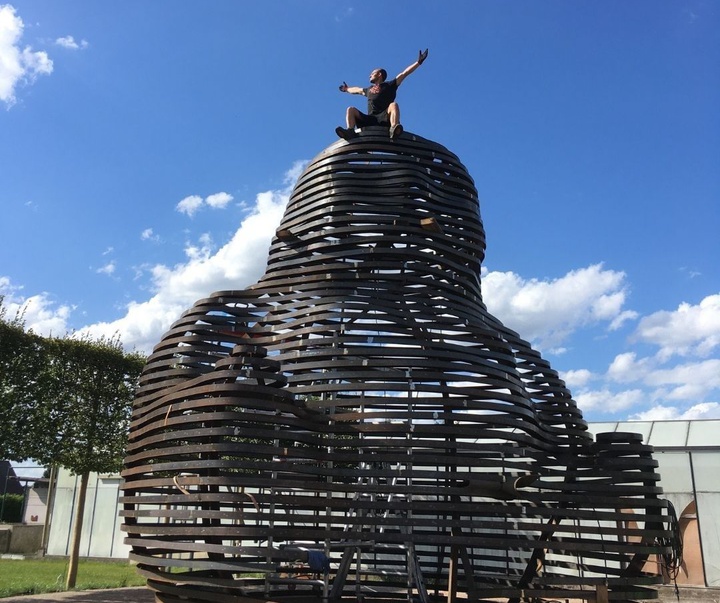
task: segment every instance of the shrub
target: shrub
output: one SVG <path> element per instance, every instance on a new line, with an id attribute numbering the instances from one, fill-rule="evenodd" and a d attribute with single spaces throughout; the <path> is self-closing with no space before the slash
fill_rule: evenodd
<path id="1" fill-rule="evenodd" d="M 24 500 L 24 496 L 21 494 L 5 494 L 0 496 L 0 522 L 11 523 L 20 523 L 22 520 L 22 515 Z"/>

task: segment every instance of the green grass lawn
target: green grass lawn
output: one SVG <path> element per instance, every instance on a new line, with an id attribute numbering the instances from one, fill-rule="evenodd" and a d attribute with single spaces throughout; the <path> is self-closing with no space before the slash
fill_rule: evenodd
<path id="1" fill-rule="evenodd" d="M 0 597 L 27 594 L 38 594 L 64 590 L 65 579 L 67 570 L 67 559 L 26 559 L 22 560 L 0 559 Z M 146 581 L 138 575 L 135 567 L 127 562 L 105 562 L 80 560 L 76 584 L 76 590 L 115 588 L 130 586 L 142 586 Z"/>

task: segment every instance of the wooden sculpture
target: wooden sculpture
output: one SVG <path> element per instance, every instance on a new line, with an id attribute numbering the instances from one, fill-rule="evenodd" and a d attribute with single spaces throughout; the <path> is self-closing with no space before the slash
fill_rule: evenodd
<path id="1" fill-rule="evenodd" d="M 529 344 L 487 312 L 481 296 L 480 269 L 486 245 L 475 185 L 458 158 L 442 146 L 408 132 L 392 141 L 383 128 L 367 128 L 350 142 L 338 141 L 315 158 L 299 178 L 271 247 L 265 276 L 245 290 L 215 292 L 189 309 L 164 336 L 148 360 L 136 399 L 124 472 L 123 525 L 135 561 L 159 601 L 406 600 L 455 600 L 460 592 L 470 600 L 584 599 L 594 601 L 656 598 L 657 575 L 644 571 L 649 556 L 668 556 L 672 548 L 671 513 L 661 494 L 650 448 L 635 434 L 606 433 L 594 440 L 562 379 Z"/>

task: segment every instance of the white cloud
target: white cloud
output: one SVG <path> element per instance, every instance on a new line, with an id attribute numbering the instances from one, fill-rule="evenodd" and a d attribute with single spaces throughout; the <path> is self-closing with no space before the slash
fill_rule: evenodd
<path id="1" fill-rule="evenodd" d="M 176 210 L 191 217 L 205 205 L 214 209 L 224 209 L 235 198 L 227 192 L 219 192 L 208 196 L 204 199 L 197 195 L 192 195 L 184 198 L 176 205 Z"/>
<path id="2" fill-rule="evenodd" d="M 116 266 L 115 261 L 111 261 L 95 271 L 100 274 L 105 274 L 109 276 L 115 272 Z"/>
<path id="3" fill-rule="evenodd" d="M 159 236 L 155 234 L 152 228 L 147 228 L 142 231 L 140 236 L 141 240 L 147 241 L 151 241 L 155 242 L 159 241 Z"/>
<path id="4" fill-rule="evenodd" d="M 682 364 L 673 367 L 654 370 L 645 377 L 644 382 L 649 386 L 655 386 L 666 392 L 665 397 L 672 400 L 696 401 L 703 398 L 716 389 L 720 389 L 720 359 L 710 359 L 699 362 Z"/>
<path id="5" fill-rule="evenodd" d="M 713 400 L 720 389 L 720 358 L 706 358 L 720 344 L 720 295 L 710 295 L 696 305 L 681 303 L 676 311 L 659 311 L 641 319 L 632 341 L 653 344 L 660 349 L 652 356 L 640 357 L 634 352 L 628 352 L 617 355 L 608 368 L 607 379 L 611 382 L 628 384 L 632 383 L 648 391 L 646 401 L 654 404 L 653 408 L 633 414 L 633 418 L 675 419 L 686 418 L 707 418 L 709 412 L 720 415 Z M 690 356 L 699 356 L 699 360 L 672 364 L 671 360 L 677 356 L 686 359 Z"/>
<path id="6" fill-rule="evenodd" d="M 233 200 L 233 196 L 225 192 L 220 192 L 207 196 L 205 201 L 209 207 L 223 209 Z"/>
<path id="7" fill-rule="evenodd" d="M 16 10 L 12 5 L 0 5 L 0 100 L 4 101 L 8 108 L 15 104 L 17 87 L 24 84 L 32 84 L 39 75 L 47 75 L 53 72 L 53 63 L 45 51 L 35 51 L 29 46 L 21 48 L 19 44 L 23 34 L 24 26 L 22 19 L 16 14 Z"/>
<path id="8" fill-rule="evenodd" d="M 626 310 L 618 313 L 612 320 L 609 326 L 609 331 L 615 331 L 621 328 L 627 321 L 631 320 L 635 320 L 640 315 L 634 311 Z"/>
<path id="9" fill-rule="evenodd" d="M 197 244 L 189 244 L 185 250 L 187 261 L 174 266 L 156 265 L 151 268 L 153 295 L 145 301 L 133 301 L 127 304 L 124 316 L 116 320 L 88 325 L 76 331 L 95 335 L 113 336 L 119 334 L 125 347 L 150 352 L 165 331 L 196 301 L 218 290 L 241 289 L 256 281 L 263 274 L 272 237 L 280 221 L 292 187 L 307 162 L 295 162 L 284 178 L 285 189 L 262 192 L 256 196 L 255 203 L 230 241 L 214 252 L 212 237 L 207 233 L 200 236 Z M 4 302 L 9 317 L 26 305 L 26 325 L 42 334 L 63 334 L 68 331 L 68 320 L 74 308 L 66 305 L 56 306 L 46 294 L 24 299 L 19 296 L 20 288 L 13 286 L 7 277 L 0 277 L 0 295 L 6 295 Z M 152 229 L 145 229 L 140 238 L 150 238 L 154 236 Z M 190 201 L 186 205 L 191 208 L 194 202 Z"/>
<path id="10" fill-rule="evenodd" d="M 524 279 L 512 272 L 487 272 L 483 274 L 483 296 L 491 313 L 502 320 L 505 324 L 542 348 L 559 347 L 571 333 L 581 327 L 601 322 L 610 322 L 609 328 L 617 328 L 621 322 L 633 317 L 635 313 L 623 309 L 626 298 L 625 273 L 603 269 L 602 263 L 569 272 L 565 276 L 552 280 Z"/>
<path id="11" fill-rule="evenodd" d="M 568 348 L 563 346 L 559 347 L 556 347 L 548 348 L 548 353 L 552 354 L 555 356 L 559 356 L 563 355 L 568 352 Z"/>
<path id="12" fill-rule="evenodd" d="M 636 333 L 637 340 L 652 343 L 660 347 L 660 355 L 666 359 L 674 355 L 684 356 L 693 355 L 705 357 L 720 344 L 720 294 L 715 294 L 704 298 L 698 305 L 683 303 L 674 311 L 660 311 L 643 318 L 638 325 Z"/>
<path id="13" fill-rule="evenodd" d="M 58 306 L 47 293 L 43 293 L 25 298 L 20 295 L 22 288 L 13 285 L 7 277 L 0 277 L 0 296 L 4 296 L 3 303 L 7 318 L 12 319 L 17 316 L 21 317 L 26 328 L 44 336 L 64 336 L 70 329 L 68 325 L 71 314 L 75 308 L 71 306 L 62 304 Z"/>
<path id="14" fill-rule="evenodd" d="M 671 407 L 667 407 L 660 405 L 658 405 L 648 410 L 628 416 L 630 420 L 675 420 L 679 418 L 680 414 L 677 408 Z"/>
<path id="15" fill-rule="evenodd" d="M 289 193 L 292 186 L 293 186 L 304 170 L 308 163 L 308 160 L 296 160 L 288 171 L 285 173 L 283 181 L 287 188 Z"/>
<path id="16" fill-rule="evenodd" d="M 566 384 L 569 389 L 580 388 L 584 387 L 591 381 L 597 377 L 590 371 L 586 369 L 580 369 L 578 370 L 571 370 L 561 373 L 560 376 Z"/>
<path id="17" fill-rule="evenodd" d="M 693 420 L 696 419 L 701 419 L 720 418 L 720 403 L 712 402 L 700 403 L 690 408 L 683 413 L 681 418 Z"/>
<path id="18" fill-rule="evenodd" d="M 208 233 L 203 233 L 198 239 L 198 244 L 188 244 L 184 250 L 186 257 L 190 260 L 198 261 L 201 260 L 209 260 L 213 251 L 213 241 L 211 235 Z"/>
<path id="19" fill-rule="evenodd" d="M 13 286 L 9 278 L 4 276 L 0 276 L 0 296 L 8 296 L 13 294 L 18 288 Z"/>
<path id="20" fill-rule="evenodd" d="M 626 410 L 632 407 L 640 404 L 647 399 L 647 394 L 640 389 L 634 389 L 615 392 L 608 389 L 594 390 L 582 391 L 574 396 L 579 408 L 583 411 L 591 410 L 605 412 L 616 412 Z"/>
<path id="21" fill-rule="evenodd" d="M 612 360 L 605 374 L 595 374 L 583 368 L 565 373 L 563 377 L 582 411 L 609 413 L 638 412 L 652 405 L 662 408 L 678 407 L 677 414 L 681 414 L 701 404 L 710 404 L 720 388 L 720 359 L 706 358 L 720 344 L 720 295 L 710 295 L 696 305 L 682 303 L 676 311 L 657 312 L 640 320 L 631 342 L 658 346 L 658 352 L 643 356 L 634 350 L 619 354 Z M 507 325 L 545 350 L 562 349 L 560 345 L 581 328 L 604 323 L 608 330 L 615 330 L 628 320 L 637 320 L 637 312 L 624 309 L 626 298 L 625 274 L 596 265 L 570 272 L 563 277 L 553 280 L 524 279 L 513 273 L 486 272 L 483 276 L 484 297 L 490 311 Z M 670 363 L 671 357 L 678 356 L 700 356 L 700 362 Z M 594 389 L 587 388 L 592 381 Z"/>
<path id="22" fill-rule="evenodd" d="M 720 384 L 720 359 L 702 357 L 715 348 L 718 331 L 717 326 L 719 295 L 706 297 L 699 305 L 681 304 L 675 312 L 657 312 L 640 320 L 632 342 L 655 345 L 660 349 L 651 355 L 640 356 L 637 351 L 628 351 L 615 356 L 604 375 L 594 375 L 583 369 L 569 372 L 565 377 L 569 387 L 579 389 L 574 396 L 581 410 L 594 413 L 617 414 L 633 409 L 632 419 L 652 419 L 663 420 L 689 418 L 707 418 L 720 416 L 720 409 L 716 402 Z M 670 363 L 675 354 L 685 358 L 691 354 L 701 355 L 699 360 L 680 363 Z M 585 389 L 592 380 L 598 385 L 596 390 Z M 617 392 L 617 384 L 622 384 L 626 389 Z"/>
<path id="23" fill-rule="evenodd" d="M 685 407 L 706 403 L 708 397 L 715 396 L 720 388 L 720 359 L 709 359 L 670 366 L 665 366 L 667 360 L 660 354 L 650 357 L 638 358 L 636 352 L 627 352 L 616 356 L 609 367 L 606 376 L 609 382 L 629 384 L 633 383 L 647 391 L 645 402 L 651 401 L 657 403 L 659 408 L 669 408 L 668 404 L 680 404 Z"/>
<path id="24" fill-rule="evenodd" d="M 657 405 L 650 409 L 630 416 L 630 420 L 686 420 L 709 419 L 715 419 L 720 418 L 720 403 L 713 402 L 696 404 L 684 411 L 672 406 Z"/>
<path id="25" fill-rule="evenodd" d="M 178 212 L 183 213 L 191 217 L 200 209 L 203 203 L 202 197 L 196 195 L 192 195 L 184 198 L 177 204 L 176 209 Z"/>
<path id="26" fill-rule="evenodd" d="M 79 43 L 75 40 L 73 36 L 69 35 L 70 36 L 61 37 L 55 40 L 55 44 L 64 48 L 73 50 L 84 49 L 88 47 L 88 42 L 83 39 Z"/>
<path id="27" fill-rule="evenodd" d="M 28 298 L 25 302 L 27 309 L 25 317 L 27 327 L 40 334 L 48 336 L 52 335 L 60 336 L 70 331 L 68 324 L 69 317 L 74 309 L 74 306 L 64 305 L 56 306 L 49 297 L 44 293 L 39 295 Z"/>
<path id="28" fill-rule="evenodd" d="M 611 380 L 622 383 L 635 382 L 643 382 L 646 376 L 653 368 L 651 360 L 646 358 L 637 361 L 637 356 L 635 352 L 627 352 L 616 356 L 608 368 L 607 375 Z"/>
<path id="29" fill-rule="evenodd" d="M 149 352 L 176 319 L 196 301 L 218 290 L 241 289 L 256 281 L 263 274 L 272 237 L 279 223 L 289 196 L 290 190 L 305 162 L 296 163 L 286 174 L 285 181 L 288 187 L 281 190 L 267 191 L 257 195 L 254 207 L 243 221 L 231 240 L 217 250 L 213 251 L 213 241 L 209 234 L 203 234 L 196 244 L 188 244 L 185 249 L 187 261 L 174 266 L 156 265 L 151 268 L 154 294 L 147 301 L 134 301 L 127 305 L 125 315 L 118 320 L 90 325 L 80 331 L 109 336 L 119 333 L 125 346 Z M 194 202 L 190 201 L 186 205 L 193 208 Z"/>

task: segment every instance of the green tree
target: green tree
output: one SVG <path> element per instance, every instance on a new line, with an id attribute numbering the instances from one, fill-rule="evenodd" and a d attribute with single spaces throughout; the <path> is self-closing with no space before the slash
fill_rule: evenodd
<path id="1" fill-rule="evenodd" d="M 38 406 L 35 419 L 44 431 L 45 436 L 36 440 L 32 458 L 44 464 L 56 463 L 81 477 L 72 532 L 71 553 L 66 586 L 71 589 L 75 583 L 83 514 L 90 472 L 107 473 L 118 471 L 122 464 L 127 438 L 133 397 L 139 375 L 144 365 L 144 357 L 137 353 L 126 354 L 117 338 L 101 338 L 94 340 L 88 337 L 78 338 L 46 339 L 49 360 L 47 387 L 43 388 L 46 399 Z"/>
<path id="2" fill-rule="evenodd" d="M 9 319 L 0 295 L 0 418 L 0 459 L 19 461 L 31 458 L 31 444 L 35 432 L 32 417 L 37 406 L 38 390 L 42 388 L 47 375 L 45 368 L 47 364 L 43 339 L 30 331 L 25 330 L 21 313 Z"/>
<path id="3" fill-rule="evenodd" d="M 136 352 L 125 353 L 118 337 L 94 339 L 88 336 L 79 337 L 43 338 L 25 330 L 21 316 L 8 321 L 0 297 L 0 412 L 5 420 L 0 421 L 0 455 L 16 461 L 32 459 L 43 465 L 61 465 L 80 478 L 80 488 L 76 501 L 67 587 L 74 588 L 88 479 L 91 472 L 110 473 L 120 471 L 126 445 L 134 391 L 145 361 L 144 356 Z"/>
<path id="4" fill-rule="evenodd" d="M 126 354 L 117 338 L 101 338 L 97 339 L 65 337 L 45 340 L 49 362 L 46 369 L 49 374 L 42 392 L 45 398 L 38 406 L 33 417 L 44 436 L 36 438 L 32 458 L 42 463 L 53 463 L 61 465 L 77 475 L 92 472 L 108 473 L 118 471 L 122 464 L 134 393 L 139 375 L 144 364 L 144 357 L 137 353 Z"/>

